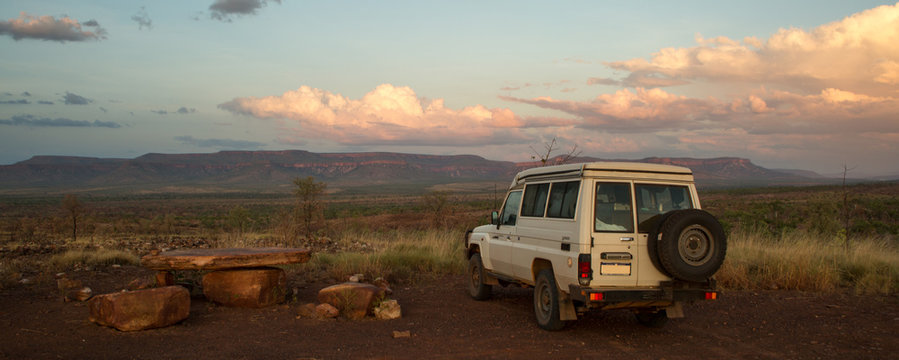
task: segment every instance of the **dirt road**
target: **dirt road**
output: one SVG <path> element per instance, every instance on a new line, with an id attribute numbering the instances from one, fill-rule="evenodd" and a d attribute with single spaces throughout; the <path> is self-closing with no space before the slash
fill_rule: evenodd
<path id="1" fill-rule="evenodd" d="M 42 358 L 109 358 L 164 359 L 172 358 L 297 359 L 381 358 L 386 359 L 526 358 L 583 359 L 600 358 L 639 359 L 745 358 L 750 359 L 878 359 L 895 358 L 899 351 L 899 297 L 865 297 L 843 294 L 817 294 L 789 291 L 725 292 L 720 300 L 686 306 L 686 318 L 673 320 L 660 330 L 639 326 L 630 312 L 612 311 L 589 314 L 561 332 L 545 332 L 533 323 L 530 289 L 496 289 L 493 299 L 479 303 L 468 297 L 462 279 L 449 277 L 426 284 L 395 286 L 395 295 L 403 309 L 403 319 L 388 321 L 366 320 L 361 321 L 296 319 L 299 304 L 314 301 L 317 290 L 329 284 L 293 283 L 300 288 L 299 302 L 265 309 L 240 309 L 217 306 L 201 298 L 193 298 L 189 319 L 169 328 L 127 333 L 89 323 L 87 306 L 83 303 L 62 303 L 52 284 L 39 284 L 0 290 L 0 357 L 13 359 Z M 72 274 L 99 293 L 115 291 L 146 270 L 128 266 Z M 410 338 L 392 338 L 393 331 L 410 331 Z"/>

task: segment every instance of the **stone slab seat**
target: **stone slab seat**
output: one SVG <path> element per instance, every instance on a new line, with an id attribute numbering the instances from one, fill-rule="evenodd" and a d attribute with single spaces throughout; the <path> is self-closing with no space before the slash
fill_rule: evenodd
<path id="1" fill-rule="evenodd" d="M 119 292 L 94 296 L 88 303 L 90 310 L 89 320 L 98 324 L 115 328 L 122 331 L 132 331 L 164 327 L 175 324 L 187 318 L 190 310 L 190 299 L 189 292 L 181 286 L 169 286 L 158 288 Z"/>
<path id="2" fill-rule="evenodd" d="M 147 268 L 159 271 L 184 270 L 219 270 L 241 268 L 254 268 L 285 264 L 305 263 L 310 259 L 310 250 L 301 248 L 220 248 L 218 249 L 187 249 L 161 252 L 144 256 L 141 260 L 141 265 Z"/>

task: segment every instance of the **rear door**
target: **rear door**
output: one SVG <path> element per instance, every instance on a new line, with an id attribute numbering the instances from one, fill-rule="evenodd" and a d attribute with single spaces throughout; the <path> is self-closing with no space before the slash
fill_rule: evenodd
<path id="1" fill-rule="evenodd" d="M 593 276 L 594 280 L 591 284 L 595 286 L 635 286 L 637 282 L 638 259 L 637 234 L 635 226 L 634 215 L 633 184 L 629 181 L 602 181 L 596 180 L 593 187 L 593 228 L 592 237 L 594 246 L 592 252 Z"/>

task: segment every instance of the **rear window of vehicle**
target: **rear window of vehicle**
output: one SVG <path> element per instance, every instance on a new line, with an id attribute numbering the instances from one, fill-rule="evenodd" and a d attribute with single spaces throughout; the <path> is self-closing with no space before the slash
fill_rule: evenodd
<path id="1" fill-rule="evenodd" d="M 651 232 L 662 215 L 670 211 L 684 209 L 689 209 L 693 208 L 692 200 L 688 186 L 645 184 L 635 184 L 636 200 L 638 223 L 638 232 L 645 233 Z"/>

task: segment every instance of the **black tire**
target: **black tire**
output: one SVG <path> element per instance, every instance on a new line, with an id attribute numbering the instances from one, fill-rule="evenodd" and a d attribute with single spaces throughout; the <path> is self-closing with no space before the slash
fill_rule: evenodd
<path id="1" fill-rule="evenodd" d="M 721 266 L 725 258 L 727 244 L 723 228 L 714 216 L 702 210 L 696 209 L 674 211 L 666 220 L 661 227 L 662 236 L 657 249 L 659 261 L 666 272 L 673 277 L 682 280 L 696 282 L 703 282 L 709 279 Z"/>
<path id="2" fill-rule="evenodd" d="M 560 319 L 560 304 L 559 293 L 552 269 L 544 269 L 539 272 L 536 281 L 534 291 L 534 303 L 535 317 L 537 322 L 540 327 L 546 330 L 553 331 L 560 330 L 567 324 Z"/>
<path id="3" fill-rule="evenodd" d="M 638 322 L 642 325 L 652 328 L 660 328 L 664 326 L 668 321 L 667 313 L 666 310 L 660 310 L 656 312 L 646 311 L 641 311 L 635 312 L 635 316 Z"/>
<path id="4" fill-rule="evenodd" d="M 650 260 L 654 267 L 664 274 L 670 276 L 672 275 L 662 266 L 658 253 L 659 243 L 661 241 L 660 237 L 662 225 L 665 223 L 669 216 L 676 212 L 668 212 L 660 215 L 656 215 L 657 218 L 654 222 L 648 235 L 647 245 L 647 249 Z"/>
<path id="5" fill-rule="evenodd" d="M 469 286 L 468 286 L 470 295 L 476 300 L 485 300 L 491 298 L 492 286 L 484 283 L 485 275 L 485 271 L 482 263 L 480 254 L 476 253 L 471 256 L 469 263 Z"/>

